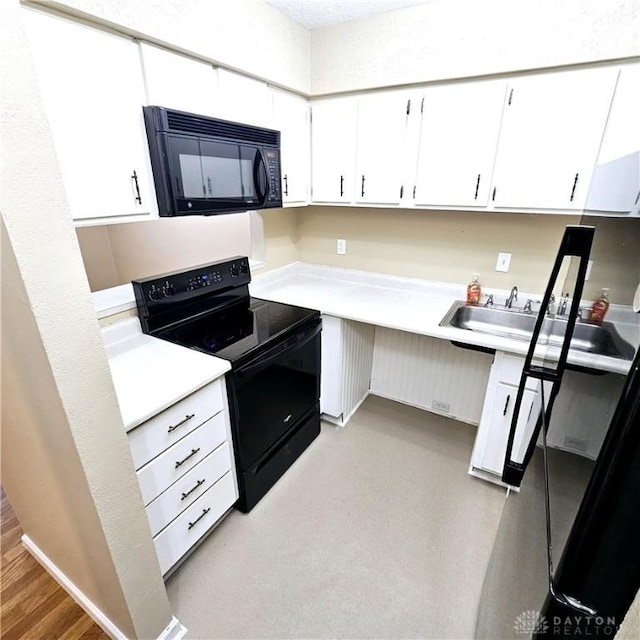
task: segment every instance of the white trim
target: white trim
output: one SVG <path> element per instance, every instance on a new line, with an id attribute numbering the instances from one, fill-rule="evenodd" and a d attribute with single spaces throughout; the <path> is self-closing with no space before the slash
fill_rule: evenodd
<path id="1" fill-rule="evenodd" d="M 128 640 L 127 636 L 74 584 L 25 533 L 21 539 L 23 546 L 27 550 L 94 621 L 112 640 Z M 187 629 L 173 616 L 171 622 L 160 635 L 157 640 L 180 640 L 185 637 Z"/>

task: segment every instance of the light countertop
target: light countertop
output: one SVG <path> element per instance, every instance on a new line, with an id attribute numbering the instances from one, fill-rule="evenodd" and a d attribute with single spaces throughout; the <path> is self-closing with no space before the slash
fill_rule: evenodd
<path id="1" fill-rule="evenodd" d="M 125 429 L 129 431 L 143 422 L 212 381 L 225 374 L 230 368 L 228 361 L 143 334 L 137 318 L 131 318 L 103 328 L 102 334 Z"/>
<path id="2" fill-rule="evenodd" d="M 466 299 L 466 286 L 315 265 L 295 263 L 254 278 L 249 290 L 253 296 L 316 309 L 327 315 L 393 329 L 524 355 L 528 349 L 528 343 L 461 329 L 439 326 L 440 322 L 455 301 Z M 630 367 L 630 361 L 571 350 L 568 359 L 570 364 L 626 375 Z M 621 336 L 637 348 L 640 341 L 640 316 L 625 308 L 612 305 L 607 317 L 616 327 Z M 552 360 L 559 350 L 551 347 L 540 347 L 535 356 Z M 520 300 L 541 298 L 541 294 L 520 292 Z M 491 289 L 497 302 L 509 292 Z"/>

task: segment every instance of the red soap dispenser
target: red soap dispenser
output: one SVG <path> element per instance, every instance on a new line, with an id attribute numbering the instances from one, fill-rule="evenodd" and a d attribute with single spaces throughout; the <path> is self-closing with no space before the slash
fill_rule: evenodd
<path id="1" fill-rule="evenodd" d="M 478 305 L 481 297 L 481 286 L 479 282 L 479 274 L 476 273 L 467 288 L 467 305 Z"/>
<path id="2" fill-rule="evenodd" d="M 603 288 L 599 297 L 593 302 L 591 312 L 590 320 L 592 324 L 601 325 L 607 312 L 609 307 L 608 288 Z"/>

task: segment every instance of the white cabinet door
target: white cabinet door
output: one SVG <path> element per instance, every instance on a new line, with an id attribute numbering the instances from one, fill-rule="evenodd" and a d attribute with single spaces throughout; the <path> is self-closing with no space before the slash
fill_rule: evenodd
<path id="1" fill-rule="evenodd" d="M 268 128 L 273 128 L 273 106 L 270 92 L 266 83 L 223 69 L 218 69 L 219 104 L 216 110 L 216 116 L 230 121 Z"/>
<path id="2" fill-rule="evenodd" d="M 423 205 L 466 206 L 486 206 L 488 198 L 502 115 L 506 86 L 504 81 L 466 83 L 430 88 L 424 92 L 421 104 L 422 118 L 418 166 L 415 184 L 415 203 Z"/>
<path id="3" fill-rule="evenodd" d="M 405 92 L 391 92 L 364 96 L 359 99 L 358 112 L 356 166 L 356 201 L 360 203 L 385 204 L 399 204 L 404 192 L 405 187 L 402 183 L 404 161 L 405 137 L 409 115 L 409 95 Z"/>
<path id="4" fill-rule="evenodd" d="M 588 212 L 599 211 L 625 214 L 631 212 L 640 215 L 640 117 L 638 113 L 640 102 L 640 63 L 622 67 L 620 73 L 596 166 L 593 175 L 585 208 Z"/>
<path id="5" fill-rule="evenodd" d="M 618 71 L 610 68 L 552 73 L 515 79 L 509 83 L 508 98 L 505 107 L 493 181 L 492 200 L 497 207 L 581 210 L 586 198 L 610 106 Z"/>
<path id="6" fill-rule="evenodd" d="M 281 161 L 282 193 L 283 203 L 307 203 L 309 189 L 310 171 L 309 163 L 310 150 L 309 109 L 307 102 L 304 98 L 283 91 L 273 90 L 274 127 L 281 131 Z"/>
<path id="7" fill-rule="evenodd" d="M 159 106 L 214 117 L 218 100 L 217 72 L 210 64 L 145 43 L 139 43 L 145 79 L 147 98 L 146 104 Z"/>
<path id="8" fill-rule="evenodd" d="M 24 8 L 24 17 L 45 106 L 51 129 L 72 215 L 75 220 L 132 216 L 136 218 L 155 210 L 155 194 L 152 186 L 142 109 L 145 100 L 143 79 L 137 45 L 131 40 L 37 11 Z"/>
<path id="9" fill-rule="evenodd" d="M 516 398 L 517 388 L 508 384 L 498 383 L 493 392 L 493 404 L 488 424 L 481 424 L 481 428 L 487 429 L 487 433 L 481 463 L 481 468 L 501 476 L 505 460 L 506 449 L 513 413 Z M 512 459 L 521 462 L 524 458 L 525 453 L 539 413 L 540 404 L 535 391 L 526 389 L 524 392 L 513 445 Z"/>
<path id="10" fill-rule="evenodd" d="M 323 100 L 313 103 L 311 108 L 312 116 L 312 202 L 327 202 L 346 203 L 352 201 L 355 172 L 357 98 L 349 97 Z"/>

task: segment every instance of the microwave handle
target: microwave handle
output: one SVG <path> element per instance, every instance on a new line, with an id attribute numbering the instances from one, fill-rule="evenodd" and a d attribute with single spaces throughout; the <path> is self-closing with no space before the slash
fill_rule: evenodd
<path id="1" fill-rule="evenodd" d="M 262 150 L 263 149 L 258 149 L 254 161 L 254 180 L 256 188 L 256 191 L 260 200 L 260 204 L 264 204 L 269 194 L 269 183 L 266 159 Z M 261 167 L 264 174 L 264 178 L 265 188 L 264 193 L 261 193 L 260 188 L 260 175 Z"/>

